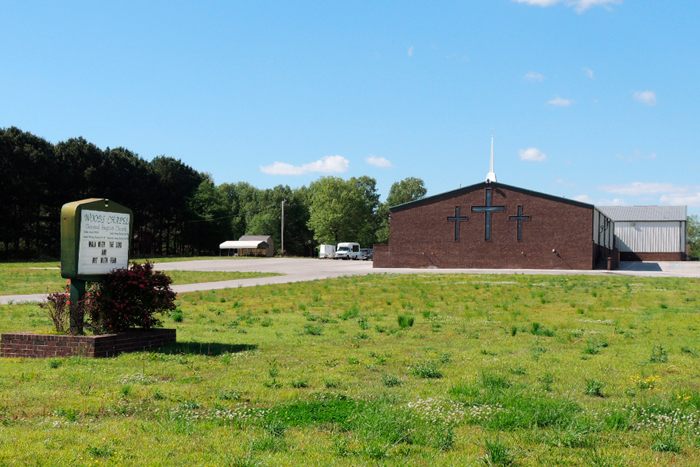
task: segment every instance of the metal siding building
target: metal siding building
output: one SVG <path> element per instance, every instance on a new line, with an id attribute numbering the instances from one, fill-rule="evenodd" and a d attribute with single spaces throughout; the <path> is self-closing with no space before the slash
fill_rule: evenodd
<path id="1" fill-rule="evenodd" d="M 616 246 L 619 250 L 621 260 L 632 261 L 680 261 L 686 258 L 687 245 L 686 230 L 687 206 L 634 206 L 630 207 L 608 206 L 597 208 L 610 217 L 615 223 Z"/>

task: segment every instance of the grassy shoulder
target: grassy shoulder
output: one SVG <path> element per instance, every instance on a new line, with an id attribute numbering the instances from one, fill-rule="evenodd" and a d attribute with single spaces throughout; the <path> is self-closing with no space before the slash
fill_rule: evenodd
<path id="1" fill-rule="evenodd" d="M 700 464 L 700 389 L 698 379 L 700 312 L 700 281 L 695 279 L 571 276 L 374 275 L 303 283 L 180 294 L 177 314 L 165 318 L 165 326 L 178 328 L 178 344 L 169 348 L 99 360 L 75 358 L 42 361 L 22 359 L 0 359 L 0 383 L 2 387 L 0 463 L 29 463 L 40 457 L 45 465 L 265 465 L 575 465 L 624 466 Z M 49 329 L 50 325 L 37 306 L 26 304 L 0 307 L 0 331 Z"/>
<path id="2" fill-rule="evenodd" d="M 0 295 L 50 293 L 65 290 L 66 280 L 60 277 L 60 264 L 49 262 L 34 262 L 30 263 L 0 263 Z M 173 280 L 173 284 L 185 284 L 222 281 L 273 276 L 278 275 L 273 273 L 242 272 L 202 272 L 180 271 L 168 271 L 167 273 Z"/>

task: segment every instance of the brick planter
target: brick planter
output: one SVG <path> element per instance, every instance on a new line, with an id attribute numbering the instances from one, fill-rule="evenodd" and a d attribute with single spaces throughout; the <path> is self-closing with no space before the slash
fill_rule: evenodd
<path id="1" fill-rule="evenodd" d="M 132 352 L 159 347 L 176 342 L 176 329 L 139 329 L 123 333 L 87 336 L 36 334 L 32 332 L 6 333 L 1 335 L 1 344 L 0 357 L 42 358 L 80 356 L 91 358 L 98 358 L 114 356 L 121 353 Z"/>

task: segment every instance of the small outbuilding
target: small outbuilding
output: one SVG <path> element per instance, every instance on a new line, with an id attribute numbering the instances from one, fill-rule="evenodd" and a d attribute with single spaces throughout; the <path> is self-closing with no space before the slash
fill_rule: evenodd
<path id="1" fill-rule="evenodd" d="M 620 253 L 620 261 L 684 261 L 687 256 L 687 238 L 686 234 L 687 206 L 600 206 L 599 210 L 614 222 L 615 244 Z"/>
<path id="2" fill-rule="evenodd" d="M 252 235 L 244 235 L 237 241 L 226 241 L 220 244 L 220 256 L 221 254 L 221 250 L 227 250 L 229 255 L 233 254 L 235 256 L 257 256 L 272 257 L 274 254 L 274 242 L 272 237 L 267 235 L 262 235 L 258 236 Z"/>

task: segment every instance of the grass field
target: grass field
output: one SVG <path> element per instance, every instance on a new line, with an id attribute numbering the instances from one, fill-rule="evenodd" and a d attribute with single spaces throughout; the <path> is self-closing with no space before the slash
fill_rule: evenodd
<path id="1" fill-rule="evenodd" d="M 178 313 L 164 319 L 166 327 L 177 327 L 179 344 L 156 352 L 142 352 L 101 360 L 77 358 L 46 360 L 0 359 L 0 465 L 219 465 L 242 466 L 413 465 L 417 466 L 490 465 L 646 466 L 700 465 L 700 426 L 700 282 L 696 279 L 658 279 L 627 277 L 574 276 L 378 275 L 179 295 Z M 35 304 L 0 306 L 0 331 L 47 330 L 51 325 Z"/>
<path id="2" fill-rule="evenodd" d="M 59 262 L 42 263 L 0 263 L 0 295 L 32 294 L 56 292 L 65 289 L 66 279 L 61 278 Z M 179 271 L 169 271 L 168 275 L 173 279 L 173 284 L 184 284 L 221 281 L 273 276 L 278 274 L 270 273 L 244 272 L 201 272 Z M 170 261 L 158 259 L 153 262 L 168 262 Z"/>

